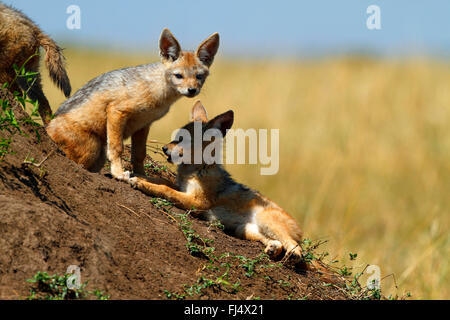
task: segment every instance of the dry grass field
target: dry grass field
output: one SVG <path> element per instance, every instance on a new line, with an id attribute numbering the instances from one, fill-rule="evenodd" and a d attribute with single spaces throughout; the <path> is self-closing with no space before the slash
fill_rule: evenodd
<path id="1" fill-rule="evenodd" d="M 382 287 L 385 295 L 411 292 L 413 298 L 439 299 L 450 298 L 449 260 L 450 236 L 449 230 L 450 210 L 450 63 L 423 59 L 395 60 L 382 60 L 354 57 L 301 61 L 263 60 L 258 61 L 229 59 L 219 56 L 212 67 L 211 75 L 199 97 L 207 108 L 211 116 L 232 108 L 235 112 L 235 128 L 280 129 L 280 167 L 277 175 L 261 177 L 258 165 L 228 165 L 227 167 L 236 179 L 259 190 L 295 216 L 308 238 L 329 240 L 322 250 L 330 252 L 330 258 L 354 267 L 353 272 L 361 272 L 367 263 L 381 267 Z M 75 90 L 97 75 L 118 68 L 157 61 L 155 56 L 117 54 L 69 48 L 65 51 L 70 79 Z M 190 108 L 195 100 L 184 98 L 174 105 L 166 117 L 154 124 L 150 132 L 150 138 L 165 142 L 169 140 L 171 132 L 187 122 Z M 44 89 L 54 110 L 65 98 L 45 76 Z M 350 261 L 349 252 L 358 254 L 357 260 Z"/>

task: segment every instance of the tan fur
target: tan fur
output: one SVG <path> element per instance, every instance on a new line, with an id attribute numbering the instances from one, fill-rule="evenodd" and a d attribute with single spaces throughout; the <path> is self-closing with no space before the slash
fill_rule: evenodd
<path id="1" fill-rule="evenodd" d="M 94 90 L 87 100 L 80 105 L 72 108 L 69 112 L 59 115 L 51 122 L 47 129 L 48 134 L 64 151 L 68 157 L 74 161 L 83 165 L 87 170 L 96 171 L 101 169 L 105 161 L 104 152 L 106 146 L 106 155 L 111 162 L 111 173 L 116 179 L 127 180 L 130 173 L 123 171 L 121 157 L 123 150 L 123 140 L 131 136 L 132 141 L 132 158 L 133 170 L 135 174 L 144 174 L 143 162 L 146 155 L 146 142 L 151 124 L 165 115 L 173 103 L 183 95 L 189 95 L 188 88 L 195 89 L 198 94 L 208 74 L 208 68 L 195 53 L 180 51 L 179 44 L 166 28 L 162 34 L 160 40 L 162 63 L 136 69 L 137 80 L 116 82 L 108 87 Z M 175 79 L 175 72 L 182 74 L 183 79 Z M 201 81 L 196 78 L 200 72 L 205 76 Z M 213 35 L 218 46 L 218 35 Z M 131 75 L 125 74 L 122 79 Z M 76 96 L 78 92 L 71 97 Z"/>
<path id="2" fill-rule="evenodd" d="M 38 52 L 41 46 L 45 49 L 46 53 L 45 61 L 52 79 L 58 87 L 62 89 L 67 97 L 70 95 L 70 83 L 64 68 L 64 58 L 61 50 L 52 39 L 45 34 L 27 17 L 19 11 L 0 3 L 0 84 L 7 82 L 11 85 L 9 89 L 12 91 L 18 91 L 22 90 L 27 91 L 30 98 L 39 102 L 39 106 L 38 111 L 45 125 L 51 120 L 52 112 L 48 102 L 42 90 L 41 83 L 41 78 L 38 73 L 31 87 L 20 78 L 16 78 L 16 74 L 12 64 L 16 64 L 19 68 L 32 56 Z M 35 56 L 29 60 L 25 67 L 26 71 L 39 72 L 39 56 Z"/>
<path id="3" fill-rule="evenodd" d="M 262 195 L 258 192 L 247 188 L 233 181 L 225 170 L 218 164 L 180 164 L 178 168 L 178 191 L 165 185 L 159 185 L 138 177 L 130 178 L 131 184 L 138 189 L 153 196 L 163 197 L 188 210 L 195 208 L 195 212 L 199 212 L 205 215 L 210 219 L 218 219 L 228 229 L 240 238 L 262 242 L 266 247 L 265 252 L 272 257 L 278 257 L 283 250 L 297 261 L 301 259 L 302 252 L 299 243 L 302 238 L 302 233 L 295 220 L 286 212 L 272 201 Z M 228 112 L 219 116 L 208 122 L 205 109 L 197 102 L 194 106 L 192 112 L 192 120 L 202 119 L 204 130 L 211 128 L 213 123 L 221 124 L 220 130 L 229 129 L 232 123 L 232 113 Z M 162 148 L 166 154 L 173 154 L 174 150 L 181 153 L 179 141 L 174 141 Z M 183 128 L 189 130 L 193 138 L 193 121 Z M 204 143 L 201 151 L 208 145 Z M 192 141 L 191 150 L 195 147 Z M 226 115 L 229 119 L 223 119 Z"/>

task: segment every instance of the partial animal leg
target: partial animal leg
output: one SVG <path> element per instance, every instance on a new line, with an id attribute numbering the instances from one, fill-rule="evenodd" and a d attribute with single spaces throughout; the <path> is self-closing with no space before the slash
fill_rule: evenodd
<path id="1" fill-rule="evenodd" d="M 273 240 L 266 237 L 259 231 L 259 227 L 253 223 L 248 223 L 239 226 L 236 230 L 236 236 L 243 239 L 254 241 L 260 241 L 266 246 L 265 251 L 266 254 L 273 259 L 278 257 L 282 253 L 283 247 L 281 242 L 277 240 Z"/>
<path id="2" fill-rule="evenodd" d="M 102 146 L 99 154 L 97 158 L 91 167 L 91 169 L 90 171 L 94 172 L 98 172 L 103 168 L 106 161 L 106 151 L 104 146 Z"/>
<path id="3" fill-rule="evenodd" d="M 203 199 L 197 199 L 194 195 L 178 191 L 166 185 L 155 184 L 148 181 L 142 178 L 138 177 L 133 177 L 129 179 L 130 184 L 135 188 L 149 195 L 154 196 L 161 197 L 166 199 L 170 201 L 176 205 L 188 210 L 196 209 L 201 210 L 205 210 L 209 208 L 209 204 Z"/>
<path id="4" fill-rule="evenodd" d="M 292 260 L 296 262 L 300 261 L 302 257 L 302 250 L 298 242 L 301 238 L 300 231 L 296 225 L 294 220 L 286 214 L 277 210 L 265 210 L 258 213 L 256 217 L 257 223 L 263 235 L 269 238 L 280 241 L 287 254 L 291 256 Z"/>
<path id="5" fill-rule="evenodd" d="M 139 130 L 133 134 L 131 138 L 132 142 L 131 155 L 131 161 L 133 166 L 133 170 L 134 174 L 136 174 L 144 176 L 145 174 L 144 166 L 144 162 L 146 155 L 146 144 L 149 131 L 149 125 Z"/>
<path id="6" fill-rule="evenodd" d="M 126 116 L 123 112 L 117 111 L 111 106 L 107 113 L 107 156 L 111 163 L 111 173 L 113 177 L 119 180 L 123 180 L 128 181 L 130 173 L 123 171 L 122 161 L 121 157 L 123 152 L 123 135 L 125 126 L 127 121 Z"/>
<path id="7" fill-rule="evenodd" d="M 45 126 L 47 126 L 50 121 L 52 117 L 52 111 L 48 101 L 44 94 L 42 90 L 41 79 L 40 74 L 37 74 L 32 77 L 26 78 L 20 76 L 17 78 L 17 82 L 22 90 L 27 93 L 29 98 L 34 101 L 38 101 L 39 105 L 38 106 L 38 111 L 42 119 Z"/>

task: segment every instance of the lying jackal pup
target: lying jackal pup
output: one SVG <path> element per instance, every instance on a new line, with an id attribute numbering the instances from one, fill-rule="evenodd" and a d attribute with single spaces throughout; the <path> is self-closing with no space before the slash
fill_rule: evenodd
<path id="1" fill-rule="evenodd" d="M 193 97 L 198 94 L 206 79 L 219 45 L 219 35 L 215 33 L 205 40 L 195 52 L 182 51 L 178 42 L 168 29 L 163 29 L 159 43 L 162 62 L 143 65 L 113 71 L 100 75 L 89 82 L 61 105 L 47 129 L 48 134 L 62 149 L 70 159 L 84 166 L 88 170 L 96 172 L 102 168 L 106 159 L 105 146 L 107 146 L 107 156 L 111 163 L 111 175 L 120 180 L 128 180 L 130 172 L 124 172 L 121 160 L 123 149 L 123 140 L 131 136 L 132 144 L 132 165 L 135 174 L 144 174 L 143 164 L 146 154 L 146 142 L 151 124 L 165 115 L 173 103 L 182 96 Z"/>
<path id="2" fill-rule="evenodd" d="M 302 234 L 295 220 L 287 213 L 277 205 L 256 191 L 234 181 L 223 167 L 218 163 L 208 164 L 204 162 L 197 164 L 190 164 L 182 163 L 178 165 L 177 183 L 179 190 L 172 189 L 168 186 L 151 183 L 144 179 L 137 177 L 130 178 L 130 183 L 136 188 L 148 194 L 165 198 L 186 209 L 196 208 L 195 212 L 200 212 L 210 220 L 219 220 L 227 229 L 238 237 L 250 240 L 261 241 L 266 247 L 265 252 L 273 258 L 278 256 L 285 250 L 296 262 L 301 259 L 301 248 L 298 243 L 301 239 Z M 194 130 L 195 122 L 201 122 L 202 133 L 211 128 L 219 129 L 224 137 L 233 122 L 233 111 L 226 112 L 208 121 L 206 111 L 198 100 L 192 110 L 191 122 L 182 127 L 190 132 L 191 139 L 190 146 L 190 154 L 194 156 Z M 174 140 L 162 148 L 170 162 L 173 157 L 179 157 L 188 150 L 183 150 L 184 144 L 178 140 Z M 203 142 L 201 153 L 211 142 Z"/>

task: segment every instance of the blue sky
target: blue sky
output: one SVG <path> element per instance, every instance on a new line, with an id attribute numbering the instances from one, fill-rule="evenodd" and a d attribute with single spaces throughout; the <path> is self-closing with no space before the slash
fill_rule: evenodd
<path id="1" fill-rule="evenodd" d="M 387 0 L 383 1 L 349 0 L 311 0 L 307 1 L 291 0 L 265 1 L 239 0 L 218 1 L 208 0 L 175 0 L 171 1 L 117 0 L 2 0 L 21 10 L 33 19 L 46 32 L 59 41 L 111 47 L 121 50 L 155 50 L 161 29 L 168 27 L 180 41 L 184 49 L 194 49 L 203 38 L 216 31 L 221 35 L 221 52 L 230 55 L 293 56 L 305 56 L 355 52 L 361 52 L 385 55 L 412 55 L 433 54 L 450 56 L 450 0 Z M 374 4 L 381 8 L 381 30 L 368 30 L 366 26 L 367 7 Z M 81 8 L 81 30 L 66 29 L 67 7 L 73 4 Z"/>

